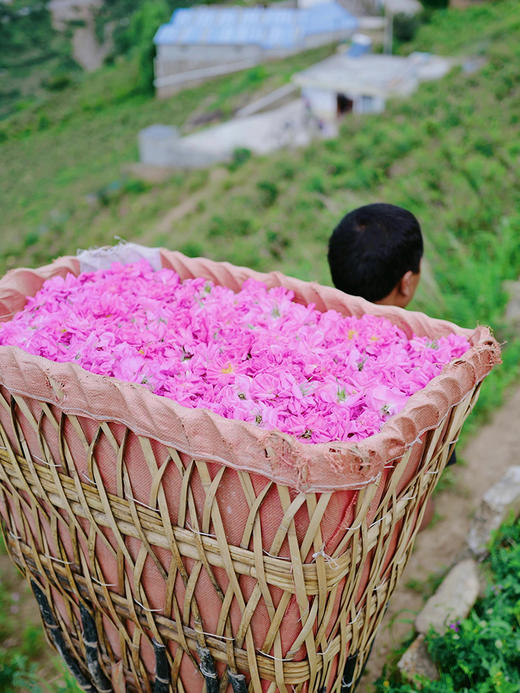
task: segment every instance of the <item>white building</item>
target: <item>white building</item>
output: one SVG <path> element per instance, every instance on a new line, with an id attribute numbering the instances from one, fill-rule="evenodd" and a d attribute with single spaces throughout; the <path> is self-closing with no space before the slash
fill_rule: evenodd
<path id="1" fill-rule="evenodd" d="M 202 6 L 175 10 L 169 23 L 161 26 L 154 37 L 156 52 L 154 83 L 158 97 L 168 96 L 183 87 L 205 81 L 211 77 L 247 68 L 269 59 L 281 58 L 313 47 L 342 40 L 352 35 L 358 25 L 358 20 L 337 3 L 328 1 L 308 8 L 250 7 L 234 7 Z"/>
<path id="2" fill-rule="evenodd" d="M 408 96 L 415 90 L 420 82 L 444 76 L 453 65 L 453 60 L 423 53 L 415 53 L 407 57 L 376 54 L 363 54 L 356 57 L 344 53 L 333 56 L 295 75 L 292 80 L 301 87 L 303 99 L 312 114 L 326 125 L 334 125 L 342 115 L 349 113 L 377 113 L 385 110 L 386 99 L 397 96 Z"/>
<path id="3" fill-rule="evenodd" d="M 234 153 L 237 149 L 245 148 L 256 154 L 264 155 L 284 147 L 294 148 L 309 145 L 315 133 L 309 129 L 303 104 L 300 99 L 295 99 L 284 105 L 268 111 L 234 119 L 199 131 L 181 138 L 175 128 L 161 125 L 150 126 L 139 133 L 139 144 L 140 160 L 142 164 L 182 169 L 205 168 L 217 162 L 231 161 Z"/>

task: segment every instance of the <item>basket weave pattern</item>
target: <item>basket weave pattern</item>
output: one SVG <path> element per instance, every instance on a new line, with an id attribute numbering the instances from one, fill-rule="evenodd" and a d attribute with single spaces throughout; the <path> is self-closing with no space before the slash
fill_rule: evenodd
<path id="1" fill-rule="evenodd" d="M 425 434 L 380 482 L 360 490 L 305 494 L 245 472 L 198 460 L 114 425 L 63 414 L 54 407 L 1 390 L 2 421 L 10 421 L 9 432 L 1 426 L 1 502 L 4 530 L 12 560 L 44 591 L 69 650 L 77 662 L 88 662 L 79 603 L 94 614 L 101 667 L 110 679 L 116 661 L 129 691 L 151 691 L 157 668 L 153 643 L 166 646 L 170 690 L 190 693 L 203 689 L 209 674 L 218 684 L 214 690 L 228 690 L 273 691 L 340 691 L 357 678 L 389 598 L 406 563 L 425 507 L 463 422 L 477 398 L 476 389 L 451 409 L 442 426 Z M 350 498 L 349 528 L 344 527 L 333 551 L 330 526 L 323 523 L 339 494 Z M 243 491 L 233 511 L 240 505 L 247 509 L 234 544 L 224 518 L 227 513 L 226 481 Z M 129 444 L 140 446 L 150 474 L 145 487 L 140 489 L 140 501 L 126 463 Z M 269 628 L 258 627 L 254 619 L 259 610 L 268 614 Z M 173 482 L 179 492 L 177 507 L 172 508 L 167 496 Z M 206 620 L 206 600 L 218 603 L 217 615 Z M 113 480 L 106 479 L 107 457 L 113 467 Z M 349 656 L 353 665 L 346 682 L 343 675 Z M 93 678 L 85 663 L 82 674 L 88 682 Z M 273 512 L 277 518 L 277 528 L 267 526 Z M 58 440 L 59 459 L 51 454 Z M 37 440 L 41 458 L 35 455 Z"/>
<path id="2" fill-rule="evenodd" d="M 359 317 L 367 312 L 390 319 L 407 333 L 434 338 L 453 333 L 466 335 L 472 348 L 409 400 L 402 412 L 388 421 L 380 433 L 352 445 L 348 442 L 308 445 L 291 436 L 243 422 L 227 420 L 204 409 L 188 409 L 138 386 L 85 372 L 74 363 L 54 363 L 10 346 L 0 346 L 0 520 L 10 555 L 31 583 L 50 643 L 58 650 L 83 688 L 88 692 L 221 693 L 343 693 L 354 689 L 386 605 L 407 562 L 426 505 L 487 373 L 500 361 L 500 349 L 485 327 L 472 331 L 397 308 L 374 305 L 331 289 L 274 273 L 266 275 L 201 258 L 191 259 L 170 251 L 146 249 L 158 266 L 173 268 L 183 279 L 200 276 L 237 291 L 248 277 L 291 289 L 299 302 Z M 63 258 L 40 270 L 15 270 L 0 281 L 0 320 L 15 314 L 49 277 L 82 271 L 77 258 Z"/>

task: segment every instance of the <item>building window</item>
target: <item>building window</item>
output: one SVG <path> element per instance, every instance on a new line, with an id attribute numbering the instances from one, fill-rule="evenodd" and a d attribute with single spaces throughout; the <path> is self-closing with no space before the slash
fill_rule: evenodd
<path id="1" fill-rule="evenodd" d="M 360 102 L 360 111 L 364 113 L 374 111 L 374 98 L 369 95 L 362 95 Z"/>

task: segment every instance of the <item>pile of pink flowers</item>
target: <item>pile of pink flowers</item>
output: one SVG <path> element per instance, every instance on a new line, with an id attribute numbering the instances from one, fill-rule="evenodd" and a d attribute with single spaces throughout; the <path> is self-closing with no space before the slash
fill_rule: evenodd
<path id="1" fill-rule="evenodd" d="M 130 265 L 113 264 L 109 270 L 50 279 L 11 321 L 0 324 L 0 344 L 19 346 L 28 352 L 59 362 L 75 362 L 88 371 L 140 384 L 187 407 L 203 407 L 228 418 L 244 420 L 267 429 L 277 429 L 311 443 L 339 440 L 358 440 L 378 432 L 387 419 L 401 410 L 409 397 L 441 372 L 443 365 L 464 353 L 470 346 L 463 337 L 452 335 L 434 341 L 421 337 L 409 338 L 388 320 L 368 315 L 361 318 L 345 317 L 334 311 L 323 312 L 294 302 L 292 292 L 283 288 L 268 289 L 261 283 L 248 279 L 238 294 L 200 278 L 182 281 L 172 270 L 155 271 L 144 261 Z"/>

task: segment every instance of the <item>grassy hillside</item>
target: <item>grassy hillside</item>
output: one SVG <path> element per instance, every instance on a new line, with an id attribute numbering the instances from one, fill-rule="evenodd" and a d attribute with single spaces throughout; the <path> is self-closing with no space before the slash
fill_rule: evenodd
<path id="1" fill-rule="evenodd" d="M 48 8 L 50 0 L 9 0 L 0 3 L 0 121 L 21 110 L 37 105 L 41 106 L 52 99 L 53 94 L 82 83 L 84 76 L 81 66 L 74 60 L 73 35 L 77 29 L 86 26 L 85 19 L 70 20 L 61 30 L 54 29 L 51 13 Z M 151 92 L 154 50 L 152 39 L 159 25 L 168 20 L 174 9 L 209 2 L 213 0 L 111 0 L 91 9 L 95 38 L 102 44 L 109 39 L 111 48 L 106 58 L 107 63 L 131 60 L 140 67 L 132 83 L 132 90 Z M 231 0 L 219 0 L 221 5 Z"/>
<path id="2" fill-rule="evenodd" d="M 51 17 L 43 0 L 12 0 L 8 3 L 0 2 L 0 119 L 4 118 L 31 103 L 42 99 L 47 94 L 64 87 L 72 81 L 81 70 L 71 57 L 70 31 L 60 33 L 54 30 L 51 23 Z"/>
<path id="3" fill-rule="evenodd" d="M 135 90 L 139 70 L 138 61 L 123 59 L 90 75 L 85 75 L 77 88 L 64 90 L 44 104 L 33 104 L 0 124 L 1 156 L 6 165 L 0 173 L 0 205 L 4 211 L 2 239 L 4 244 L 1 270 L 23 262 L 39 261 L 50 255 L 76 248 L 78 237 L 85 243 L 100 242 L 99 232 L 93 229 L 106 215 L 106 209 L 93 209 L 84 197 L 107 189 L 112 198 L 125 199 L 125 184 L 121 170 L 123 165 L 137 160 L 137 134 L 140 129 L 154 122 L 164 122 L 180 126 L 194 114 L 220 112 L 221 119 L 229 115 L 233 108 L 245 105 L 250 97 L 277 87 L 289 80 L 292 73 L 329 54 L 331 48 L 320 48 L 279 63 L 269 63 L 195 89 L 187 91 L 164 102 Z M 150 190 L 152 198 L 164 196 L 164 202 L 153 203 L 166 208 L 191 190 L 193 183 L 183 177 L 173 179 L 163 190 Z M 129 185 L 132 191 L 142 191 L 142 186 Z M 127 233 L 127 229 L 114 228 L 114 233 Z M 93 230 L 85 235 L 85 226 Z"/>
<path id="4" fill-rule="evenodd" d="M 439 11 L 401 51 L 429 50 L 448 55 L 482 55 L 488 61 L 480 71 L 469 74 L 459 67 L 442 81 L 425 84 L 410 100 L 393 102 L 383 115 L 346 118 L 338 138 L 297 151 L 284 151 L 270 157 L 239 158 L 233 165 L 202 172 L 178 173 L 159 185 L 146 184 L 125 173 L 125 166 L 137 160 L 137 132 L 153 122 L 175 124 L 187 131 L 197 115 L 225 118 L 247 101 L 288 81 L 293 72 L 327 55 L 327 48 L 227 77 L 160 102 L 136 88 L 139 78 L 139 59 L 131 54 L 91 75 L 77 75 L 77 83 L 41 100 L 34 99 L 0 122 L 0 276 L 11 267 L 44 264 L 57 255 L 75 253 L 77 248 L 113 242 L 116 236 L 152 245 L 161 245 L 266 270 L 276 270 L 330 284 L 325 256 L 328 237 L 337 220 L 352 207 L 374 201 L 387 201 L 406 206 L 419 217 L 425 234 L 427 260 L 414 308 L 470 326 L 480 323 L 493 324 L 500 340 L 506 342 L 503 367 L 492 374 L 482 392 L 478 408 L 482 416 L 499 403 L 505 386 L 518 376 L 520 344 L 502 320 L 507 298 L 501 283 L 520 275 L 520 182 L 517 173 L 520 157 L 520 4 L 515 0 L 500 0 L 463 11 Z M 10 648 L 9 657 L 34 651 L 31 630 Z M 7 652 L 0 643 L 0 671 L 6 671 Z M 0 593 L 0 616 L 13 607 Z M 3 619 L 13 639 L 16 623 Z"/>

